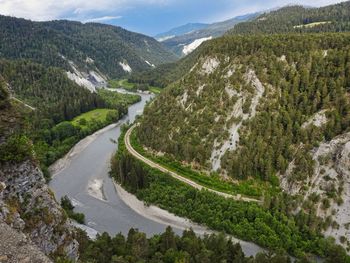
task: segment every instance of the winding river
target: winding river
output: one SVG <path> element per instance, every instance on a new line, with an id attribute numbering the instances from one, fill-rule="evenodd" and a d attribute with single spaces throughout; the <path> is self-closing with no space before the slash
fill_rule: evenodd
<path id="1" fill-rule="evenodd" d="M 86 226 L 79 226 L 86 229 L 88 233 L 92 236 L 96 233 L 108 232 L 111 235 L 121 232 L 127 235 L 129 228 L 137 228 L 149 236 L 163 232 L 169 224 L 177 234 L 181 234 L 184 229 L 192 227 L 196 233 L 200 234 L 212 232 L 204 227 L 192 223 L 188 220 L 176 216 L 154 206 L 148 207 L 114 183 L 108 175 L 110 164 L 110 159 L 118 147 L 115 143 L 120 135 L 120 129 L 122 124 L 134 121 L 137 115 L 141 115 L 146 104 L 152 97 L 152 95 L 146 94 L 140 94 L 142 98 L 141 101 L 129 107 L 129 111 L 127 115 L 116 124 L 111 125 L 82 140 L 63 158 L 50 167 L 53 177 L 49 185 L 55 194 L 57 200 L 66 195 L 70 198 L 77 211 L 85 214 L 86 222 Z M 236 240 L 240 242 L 246 255 L 254 255 L 263 249 L 252 243 Z"/>

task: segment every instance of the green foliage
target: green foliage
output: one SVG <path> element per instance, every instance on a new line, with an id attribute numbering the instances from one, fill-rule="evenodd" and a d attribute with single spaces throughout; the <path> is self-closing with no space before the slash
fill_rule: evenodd
<path id="1" fill-rule="evenodd" d="M 36 154 L 44 169 L 69 151 L 78 141 L 100 129 L 110 124 L 117 122 L 124 115 L 120 115 L 117 110 L 103 109 L 97 109 L 83 114 L 70 121 L 65 121 L 53 126 L 50 126 L 31 132 L 34 139 L 34 145 Z M 124 107 L 123 110 L 125 112 Z"/>
<path id="2" fill-rule="evenodd" d="M 146 84 L 152 87 L 153 86 L 157 87 L 164 88 L 171 83 L 179 79 L 183 76 L 186 75 L 191 68 L 196 62 L 198 58 L 200 53 L 200 49 L 196 50 L 189 55 L 183 58 L 175 63 L 168 63 L 154 69 L 150 69 L 140 72 L 136 72 L 131 75 L 128 79 L 129 82 L 133 83 Z"/>
<path id="3" fill-rule="evenodd" d="M 5 87 L 5 83 L 0 74 L 0 110 L 9 106 L 9 92 L 6 86 Z"/>
<path id="4" fill-rule="evenodd" d="M 255 180 L 249 180 L 241 181 L 238 183 L 234 183 L 227 181 L 223 180 L 217 174 L 213 173 L 209 174 L 205 174 L 199 171 L 194 171 L 192 167 L 188 166 L 185 166 L 181 164 L 169 155 L 158 156 L 146 151 L 140 144 L 135 132 L 133 132 L 130 137 L 130 141 L 134 149 L 143 155 L 155 162 L 170 170 L 175 172 L 201 185 L 209 188 L 215 190 L 231 194 L 238 194 L 255 197 L 257 198 L 262 197 L 263 192 L 268 192 L 271 194 L 275 194 L 280 190 L 272 188 L 267 185 L 265 186 L 263 182 L 258 182 Z"/>
<path id="5" fill-rule="evenodd" d="M 135 84 L 133 83 L 128 82 L 128 79 L 123 79 L 119 80 L 115 79 L 114 80 L 110 80 L 108 83 L 109 88 L 115 88 L 113 89 L 119 88 L 123 88 L 127 90 L 134 90 L 135 88 Z"/>
<path id="6" fill-rule="evenodd" d="M 135 92 L 139 90 L 142 91 L 144 91 L 148 90 L 154 93 L 155 94 L 159 94 L 162 89 L 158 87 L 149 85 L 150 84 L 144 83 L 133 83 L 128 81 L 130 80 L 126 79 L 121 79 L 123 80 L 110 80 L 108 84 L 110 88 L 121 88 L 130 91 Z"/>
<path id="7" fill-rule="evenodd" d="M 99 107 L 105 107 L 105 101 L 96 94 L 89 91 L 79 86 L 67 78 L 66 74 L 62 69 L 47 67 L 28 61 L 22 60 L 18 61 L 0 60 L 0 74 L 13 90 L 15 96 L 36 109 L 32 114 L 38 119 L 35 125 L 36 129 L 41 127 L 41 118 L 50 119 L 55 123 L 57 123 L 65 120 L 69 120 L 78 115 L 89 110 Z"/>
<path id="8" fill-rule="evenodd" d="M 111 123 L 114 121 L 118 120 L 119 115 L 117 110 L 105 109 L 96 109 L 82 114 L 76 117 L 70 122 L 68 122 L 68 123 L 72 126 L 79 126 L 82 128 L 87 126 L 91 123 L 96 122 L 106 122 Z M 58 126 L 63 124 L 67 122 L 63 122 L 57 125 L 56 126 L 56 130 Z"/>
<path id="9" fill-rule="evenodd" d="M 285 33 L 311 33 L 334 32 L 346 32 L 350 30 L 350 13 L 349 2 L 344 2 L 339 4 L 318 8 L 305 8 L 301 6 L 291 6 L 287 7 L 261 15 L 254 19 L 246 22 L 238 23 L 226 35 L 253 35 L 262 34 Z M 163 65 L 154 69 L 150 69 L 132 74 L 129 78 L 130 82 L 145 83 L 163 88 L 185 76 L 198 60 L 198 58 L 203 51 L 211 48 L 213 41 L 207 41 L 192 53 L 184 58 L 176 62 Z M 242 46 L 237 46 L 243 51 L 248 49 L 242 49 Z M 313 27 L 309 25 L 315 23 Z M 277 42 L 275 44 L 282 44 Z"/>
<path id="10" fill-rule="evenodd" d="M 127 108 L 128 106 L 137 102 L 141 101 L 141 97 L 139 95 L 129 94 L 123 94 L 116 92 L 115 92 L 102 89 L 98 91 L 98 95 L 104 100 L 108 108 L 116 109 L 123 115 L 127 113 Z"/>
<path id="11" fill-rule="evenodd" d="M 65 196 L 61 198 L 61 206 L 65 211 L 67 213 L 68 217 L 76 221 L 81 224 L 84 224 L 85 220 L 85 215 L 81 213 L 78 213 L 74 212 L 74 207 L 71 202 L 69 198 L 66 196 Z"/>
<path id="12" fill-rule="evenodd" d="M 328 140 L 348 130 L 350 123 L 350 105 L 347 92 L 350 81 L 350 34 L 333 34 L 272 35 L 262 36 L 227 36 L 204 43 L 200 49 L 200 57 L 192 71 L 181 79 L 167 87 L 153 103 L 146 108 L 141 125 L 137 130 L 140 143 L 151 149 L 170 154 L 179 161 L 194 162 L 207 169 L 211 169 L 210 158 L 216 142 L 220 144 L 229 138 L 228 128 L 235 123 L 239 123 L 240 119 L 230 117 L 239 98 L 228 94 L 226 88 L 245 95 L 248 99 L 255 94 L 254 86 L 246 84 L 246 73 L 253 69 L 265 88 L 265 92 L 259 103 L 256 116 L 243 122 L 239 130 L 240 139 L 236 150 L 225 154 L 221 164 L 231 177 L 238 179 L 256 178 L 276 185 L 276 173 L 285 171 L 289 162 L 294 159 L 297 166 L 293 179 L 302 181 L 313 172 L 313 161 L 308 151 L 324 138 Z M 327 124 L 320 128 L 313 126 L 303 129 L 302 124 L 320 110 L 327 110 Z M 207 57 L 215 57 L 221 62 L 213 74 L 202 74 L 202 65 Z M 235 68 L 235 73 L 230 77 L 225 77 L 229 67 Z M 328 49 L 327 56 L 323 54 Z M 285 62 L 280 58 L 285 57 Z M 199 93 L 199 87 L 203 87 Z"/>
<path id="13" fill-rule="evenodd" d="M 326 242 L 319 233 L 311 230 L 308 226 L 297 221 L 295 216 L 288 217 L 275 203 L 271 207 L 265 208 L 253 203 L 241 202 L 230 200 L 207 191 L 199 191 L 161 172 L 146 165 L 128 154 L 125 148 L 122 135 L 119 140 L 119 147 L 118 152 L 112 163 L 112 170 L 111 175 L 127 189 L 148 204 L 152 204 L 156 205 L 182 217 L 186 217 L 197 223 L 204 224 L 213 229 L 231 234 L 245 240 L 252 241 L 262 246 L 275 250 L 283 250 L 293 255 L 300 256 L 306 253 L 314 253 L 323 257 L 327 257 L 329 249 L 322 245 Z M 342 250 L 332 243 L 327 244 L 332 247 Z M 277 197 L 276 200 L 281 200 L 281 197 Z"/>
<path id="14" fill-rule="evenodd" d="M 33 147 L 31 141 L 24 135 L 14 134 L 7 138 L 7 139 L 4 143 L 0 145 L 0 163 L 9 162 L 16 162 L 18 163 L 28 159 L 33 159 L 34 157 Z"/>
<path id="15" fill-rule="evenodd" d="M 348 1 L 339 4 L 318 8 L 306 8 L 302 6 L 291 6 L 282 8 L 278 10 L 263 14 L 251 21 L 245 22 L 238 24 L 227 33 L 230 34 L 253 34 L 266 33 L 270 34 L 274 33 L 309 32 L 342 32 L 350 30 L 350 4 Z"/>
<path id="16" fill-rule="evenodd" d="M 68 21 L 34 22 L 27 20 L 12 17 L 0 16 L 0 33 L 2 40 L 0 47 L 0 53 L 3 58 L 14 59 L 25 58 L 47 66 L 61 67 L 68 71 L 72 70 L 68 62 L 73 60 L 80 70 L 92 70 L 99 71 L 112 78 L 116 78 L 129 74 L 123 70 L 119 63 L 126 61 L 134 71 L 144 70 L 151 67 L 144 61 L 146 60 L 156 65 L 163 63 L 174 61 L 177 57 L 169 52 L 159 43 L 152 38 L 114 26 L 94 23 L 84 23 Z"/>
<path id="17" fill-rule="evenodd" d="M 229 239 L 222 234 L 213 234 L 202 237 L 196 236 L 192 229 L 183 231 L 182 236 L 175 235 L 171 228 L 167 227 L 164 233 L 147 238 L 145 234 L 140 232 L 136 229 L 130 229 L 126 238 L 121 233 L 112 238 L 106 233 L 99 235 L 95 241 L 88 240 L 86 236 L 80 232 L 78 239 L 79 243 L 80 259 L 83 262 L 107 263 L 114 262 L 122 263 L 131 262 L 164 262 L 169 263 L 192 262 L 196 263 L 215 262 L 237 263 L 242 262 L 263 263 L 267 262 L 290 263 L 289 257 L 283 254 L 265 253 L 260 253 L 253 259 L 245 256 L 239 243 L 235 244 Z"/>

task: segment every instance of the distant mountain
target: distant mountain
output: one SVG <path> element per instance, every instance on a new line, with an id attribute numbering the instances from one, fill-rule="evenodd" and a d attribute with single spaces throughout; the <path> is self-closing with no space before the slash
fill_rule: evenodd
<path id="1" fill-rule="evenodd" d="M 252 20 L 244 22 L 239 24 L 229 31 L 229 34 L 252 34 L 265 33 L 270 34 L 274 33 L 311 32 L 344 32 L 350 30 L 350 1 L 319 8 L 315 8 L 302 6 L 287 6 L 261 15 Z"/>
<path id="2" fill-rule="evenodd" d="M 119 27 L 108 25 L 93 23 L 83 24 L 79 22 L 66 21 L 34 22 L 27 20 L 4 16 L 0 16 L 0 35 L 1 39 L 0 48 L 0 57 L 10 59 L 29 59 L 45 66 L 53 66 L 62 68 L 67 71 L 68 77 L 75 81 L 79 84 L 93 90 L 96 85 L 103 83 L 110 78 L 118 78 L 127 75 L 131 72 L 136 72 L 148 69 L 164 63 L 174 61 L 178 58 L 173 54 L 165 49 L 162 44 L 150 37 L 140 34 L 131 32 Z"/>
<path id="3" fill-rule="evenodd" d="M 209 24 L 188 24 L 171 30 L 165 33 L 156 36 L 156 38 L 177 55 L 182 56 L 186 55 L 190 53 L 195 49 L 202 43 L 207 40 L 221 36 L 226 32 L 234 27 L 236 24 L 247 21 L 256 17 L 260 14 L 258 13 L 249 14 L 235 17 L 231 19 L 225 21 Z M 198 29 L 194 29 L 197 25 Z"/>
<path id="4" fill-rule="evenodd" d="M 279 9 L 271 9 L 263 13 L 255 14 L 255 18 L 251 15 L 240 17 L 241 20 L 250 17 L 249 21 L 238 23 L 230 30 L 225 33 L 226 36 L 231 35 L 246 35 L 284 33 L 311 33 L 334 32 L 346 32 L 350 31 L 350 1 L 318 8 L 303 6 L 288 5 Z M 129 79 L 134 82 L 160 86 L 165 87 L 171 83 L 179 79 L 189 71 L 194 66 L 200 55 L 197 48 L 196 52 L 174 63 L 170 63 L 159 68 L 147 70 L 143 72 L 131 75 Z M 172 45 L 176 48 L 176 41 L 179 37 L 162 42 L 166 45 Z"/>
<path id="5" fill-rule="evenodd" d="M 198 30 L 203 29 L 209 26 L 211 24 L 197 23 L 188 23 L 188 24 L 174 28 L 166 32 L 158 34 L 154 37 L 159 41 L 164 41 L 171 38 L 181 35 L 189 33 L 195 30 Z"/>

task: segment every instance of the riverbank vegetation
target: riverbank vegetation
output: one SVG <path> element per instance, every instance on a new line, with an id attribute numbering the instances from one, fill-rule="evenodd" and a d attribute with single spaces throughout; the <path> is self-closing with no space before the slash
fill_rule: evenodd
<path id="1" fill-rule="evenodd" d="M 81 224 L 84 224 L 85 222 L 85 215 L 82 213 L 80 213 L 74 212 L 74 206 L 71 202 L 69 198 L 66 196 L 65 196 L 61 198 L 61 203 L 60 201 L 61 206 L 64 210 L 69 218 L 70 218 Z"/>
<path id="2" fill-rule="evenodd" d="M 240 243 L 234 243 L 222 234 L 205 235 L 204 237 L 199 237 L 190 229 L 183 232 L 182 236 L 175 235 L 171 228 L 167 227 L 164 233 L 147 238 L 145 234 L 135 229 L 130 229 L 127 237 L 121 234 L 111 237 L 106 233 L 99 235 L 95 241 L 89 240 L 83 232 L 79 232 L 78 239 L 79 243 L 80 261 L 83 262 L 108 263 L 112 262 L 125 263 L 147 262 L 156 263 L 160 262 L 169 263 L 191 262 L 196 263 L 222 262 L 233 263 L 287 263 L 291 262 L 289 257 L 281 253 L 259 253 L 254 257 L 248 257 L 243 253 Z M 299 261 L 303 263 L 308 261 Z"/>
<path id="3" fill-rule="evenodd" d="M 43 171 L 45 172 L 46 177 L 50 177 L 47 171 L 47 167 L 65 154 L 80 140 L 100 129 L 108 125 L 116 122 L 127 113 L 128 106 L 141 100 L 139 95 L 122 94 L 105 90 L 102 90 L 97 93 L 105 100 L 105 105 L 110 108 L 100 109 L 96 109 L 82 114 L 69 121 L 64 121 L 54 125 L 47 121 L 45 126 L 41 126 L 41 129 L 35 131 L 32 135 L 34 139 L 34 146 L 36 154 L 41 163 Z"/>
<path id="4" fill-rule="evenodd" d="M 299 215 L 289 215 L 286 209 L 288 200 L 288 196 L 280 194 L 262 206 L 252 203 L 234 201 L 207 191 L 199 191 L 163 173 L 144 164 L 127 153 L 124 142 L 125 132 L 119 137 L 119 146 L 117 154 L 112 160 L 112 168 L 111 175 L 129 191 L 148 204 L 154 204 L 177 215 L 188 218 L 197 223 L 206 225 L 212 229 L 224 232 L 245 240 L 254 242 L 273 251 L 283 251 L 299 258 L 311 253 L 327 258 L 333 258 L 335 254 L 342 258 L 340 262 L 346 262 L 347 257 L 344 248 L 334 244 L 334 240 L 330 238 L 323 238 L 317 229 L 313 229 L 304 224 L 302 211 Z"/>
<path id="5" fill-rule="evenodd" d="M 271 185 L 258 180 L 245 180 L 234 182 L 231 180 L 225 180 L 216 173 L 209 174 L 204 171 L 196 171 L 189 165 L 185 165 L 174 159 L 171 155 L 164 153 L 158 155 L 144 149 L 140 143 L 134 130 L 130 136 L 130 143 L 135 150 L 144 156 L 166 168 L 201 185 L 214 190 L 235 195 L 240 194 L 244 196 L 254 197 L 258 199 L 263 197 L 263 193 L 267 192 L 271 195 L 276 195 L 279 191 L 278 186 L 271 186 Z"/>
<path id="6" fill-rule="evenodd" d="M 66 74 L 62 69 L 51 67 L 46 67 L 28 60 L 15 60 L 13 61 L 0 59 L 0 76 L 2 84 L 4 87 L 1 92 L 1 97 L 7 96 L 13 100 L 13 105 L 19 105 L 27 111 L 23 113 L 22 122 L 27 124 L 21 135 L 22 140 L 24 136 L 34 143 L 35 156 L 39 161 L 46 176 L 48 177 L 47 167 L 70 150 L 73 145 L 86 136 L 118 120 L 126 114 L 130 105 L 137 102 L 142 98 L 138 95 L 122 94 L 106 90 L 100 90 L 96 93 L 92 93 L 88 90 L 79 86 L 75 83 L 67 78 Z M 9 159 L 8 155 L 5 159 Z"/>
<path id="7" fill-rule="evenodd" d="M 143 145 L 156 151 L 169 153 L 180 162 L 185 161 L 189 163 L 196 162 L 208 171 L 212 169 L 212 153 L 226 143 L 235 143 L 236 147 L 228 147 L 221 159 L 221 169 L 234 179 L 243 179 L 252 178 L 270 182 L 272 184 L 277 183 L 276 173 L 283 174 L 292 160 L 297 158 L 298 172 L 293 179 L 302 181 L 311 174 L 313 165 L 311 156 L 306 153 L 324 139 L 328 140 L 348 130 L 349 125 L 350 107 L 347 91 L 349 82 L 350 56 L 350 34 L 325 34 L 246 36 L 227 36 L 206 42 L 200 47 L 201 57 L 192 71 L 177 82 L 170 85 L 145 111 L 140 127 L 137 129 L 138 137 Z M 257 103 L 255 115 L 242 121 L 244 111 L 249 110 L 252 104 L 252 99 L 257 93 L 257 89 L 252 82 L 247 82 L 249 72 L 254 73 L 263 86 L 264 92 Z M 322 110 L 326 110 L 326 123 L 304 127 L 304 123 Z M 211 60 L 218 64 L 211 74 L 206 74 L 203 69 L 205 63 Z M 229 140 L 234 124 L 238 129 L 239 142 Z M 243 113 L 235 116 L 234 112 L 240 112 L 241 108 Z M 232 69 L 228 78 L 228 69 Z M 241 103 L 246 108 L 239 107 Z"/>

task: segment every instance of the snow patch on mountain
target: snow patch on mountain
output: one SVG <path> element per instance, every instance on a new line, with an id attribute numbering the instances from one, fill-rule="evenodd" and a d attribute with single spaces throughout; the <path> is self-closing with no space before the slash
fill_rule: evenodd
<path id="1" fill-rule="evenodd" d="M 132 68 L 129 66 L 127 62 L 119 62 L 119 64 L 123 69 L 125 72 L 131 73 L 132 72 Z"/>
<path id="2" fill-rule="evenodd" d="M 195 50 L 197 48 L 204 42 L 208 40 L 211 40 L 212 38 L 212 36 L 211 36 L 209 37 L 208 37 L 197 39 L 191 43 L 189 44 L 184 46 L 182 51 L 184 55 L 188 55 L 189 54 Z"/>

